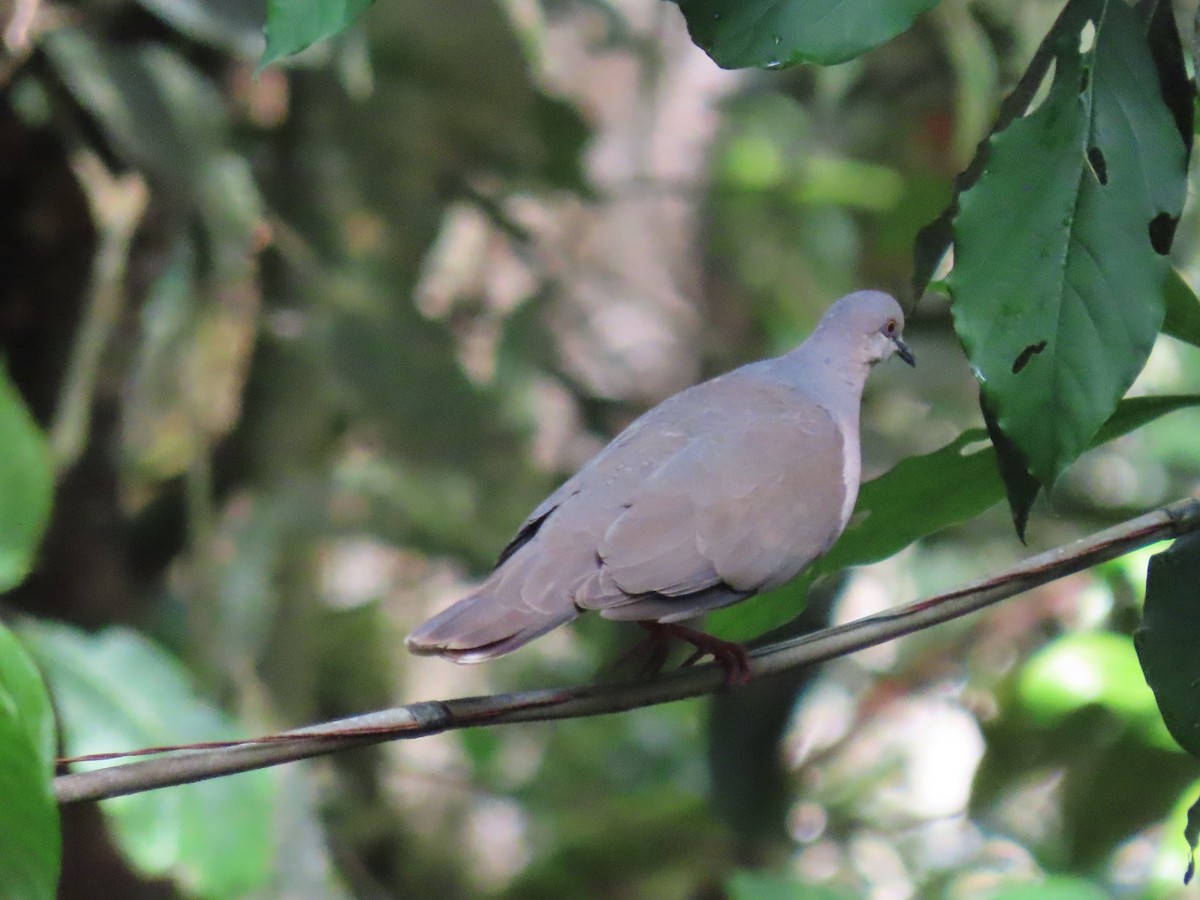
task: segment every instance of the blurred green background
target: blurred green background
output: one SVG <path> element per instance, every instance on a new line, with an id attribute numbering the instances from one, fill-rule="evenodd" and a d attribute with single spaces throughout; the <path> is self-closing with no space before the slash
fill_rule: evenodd
<path id="1" fill-rule="evenodd" d="M 414 700 L 597 680 L 637 633 L 588 619 L 491 665 L 467 668 L 406 655 L 401 640 L 413 625 L 469 590 L 534 503 L 648 405 L 701 378 L 796 344 L 837 295 L 864 286 L 907 296 L 913 236 L 949 201 L 951 186 L 1058 10 L 1058 3 L 946 0 L 899 38 L 844 66 L 755 73 L 721 71 L 691 43 L 675 6 L 650 0 L 378 2 L 353 31 L 256 75 L 263 6 L 240 0 L 95 0 L 27 5 L 35 15 L 0 55 L 0 340 L 9 375 L 48 437 L 57 480 L 51 523 L 33 572 L 4 606 L 48 677 L 69 755 L 261 733 Z M 585 721 L 470 730 L 65 811 L 63 897 L 818 898 L 1176 896 L 1186 859 L 1181 820 L 1200 772 L 1165 733 L 1128 638 L 1137 622 L 1148 552 L 1015 598 L 993 610 L 835 663 L 715 697 Z M 1003 506 L 880 563 L 818 586 L 795 629 L 819 628 L 997 571 L 1011 562 L 1198 488 L 1200 414 L 1185 410 L 1086 455 L 1037 507 L 1023 548 Z M 927 295 L 908 320 L 919 368 L 880 366 L 864 399 L 864 473 L 872 477 L 979 424 L 976 391 L 941 297 Z M 1162 337 L 1133 393 L 1197 390 L 1197 351 Z M 1190 210 L 1178 232 L 1175 261 L 1189 273 L 1200 233 Z"/>

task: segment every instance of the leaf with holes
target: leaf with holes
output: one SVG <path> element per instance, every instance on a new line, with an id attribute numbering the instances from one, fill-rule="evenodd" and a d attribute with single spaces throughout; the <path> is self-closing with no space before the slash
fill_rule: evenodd
<path id="1" fill-rule="evenodd" d="M 990 139 L 988 163 L 978 183 L 962 195 L 955 225 L 955 267 L 950 278 L 955 326 L 980 381 L 982 402 L 1011 448 L 1004 452 L 1042 485 L 1049 485 L 1087 447 L 1143 366 L 1163 319 L 1163 287 L 1170 268 L 1166 256 L 1185 193 L 1186 152 L 1174 120 L 1165 105 L 1139 17 L 1119 0 L 1072 0 L 1057 31 L 1054 80 L 1041 106 Z"/>
<path id="2" fill-rule="evenodd" d="M 831 64 L 852 59 L 908 29 L 917 15 L 937 5 L 937 0 L 742 0 L 675 0 L 685 18 L 693 42 L 704 50 L 721 68 L 780 67 L 803 62 Z"/>

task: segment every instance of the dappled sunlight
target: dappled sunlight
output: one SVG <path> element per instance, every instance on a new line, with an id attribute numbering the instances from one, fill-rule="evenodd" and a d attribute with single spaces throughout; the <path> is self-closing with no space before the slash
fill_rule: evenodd
<path id="1" fill-rule="evenodd" d="M 1157 556 L 1198 518 L 1180 499 L 1200 493 L 1199 212 L 1184 204 L 1193 95 L 1168 5 L 1104 2 L 681 0 L 237 3 L 202 0 L 116 0 L 100 4 L 0 3 L 0 486 L 0 764 L 10 776 L 0 827 L 0 896 L 431 897 L 441 900 L 745 900 L 1179 896 L 1195 777 L 1196 662 L 1189 556 Z M 525 517 L 642 414 L 676 392 L 803 343 L 837 297 L 864 289 L 895 297 L 862 334 L 848 327 L 772 385 L 775 414 L 753 392 L 695 393 L 648 429 L 666 445 L 709 426 L 725 450 L 680 450 L 703 461 L 662 491 L 669 449 L 623 455 L 589 487 L 621 514 L 653 501 L 618 584 L 614 526 L 571 525 L 534 580 L 575 552 L 596 579 L 525 597 L 535 624 L 565 621 L 593 595 L 636 603 L 633 618 L 685 610 L 726 664 L 677 671 L 689 650 L 642 644 L 645 629 L 588 612 L 483 665 L 409 653 L 405 638 L 486 582 L 506 547 L 559 527 L 563 496 Z M 221 744 L 93 772 L 108 760 L 57 761 L 192 742 Z M 251 739 L 382 710 L 347 734 Z M 644 574 L 660 556 L 712 563 L 658 582 Z M 213 778 L 214 773 L 328 752 L 337 740 L 355 747 L 264 772 Z M 816 411 L 798 432 L 775 428 L 792 404 Z M 64 799 L 104 797 L 98 812 L 58 808 Z M 474 633 L 481 656 L 510 646 Z M 878 357 L 912 350 L 917 368 Z"/>

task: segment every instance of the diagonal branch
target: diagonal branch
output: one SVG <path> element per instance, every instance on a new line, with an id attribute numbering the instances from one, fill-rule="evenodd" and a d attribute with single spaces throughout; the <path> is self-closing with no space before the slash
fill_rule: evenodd
<path id="1" fill-rule="evenodd" d="M 415 703 L 226 746 L 222 745 L 56 777 L 54 787 L 60 803 L 108 798 L 270 766 L 388 740 L 413 738 L 467 727 L 574 718 L 612 713 L 712 693 L 724 686 L 723 671 L 714 665 L 678 671 L 651 680 Z M 1070 544 L 1030 557 L 1006 572 L 936 596 L 842 625 L 754 649 L 751 653 L 754 678 L 762 678 L 845 655 L 973 612 L 996 602 L 1085 569 L 1157 541 L 1200 530 L 1200 498 L 1185 499 Z"/>
<path id="2" fill-rule="evenodd" d="M 78 459 L 85 448 L 91 428 L 92 409 L 105 355 L 125 303 L 125 280 L 130 248 L 149 202 L 149 187 L 138 174 L 111 175 L 101 160 L 91 153 L 81 152 L 74 157 L 73 166 L 77 180 L 85 192 L 99 232 L 99 244 L 93 264 L 92 280 L 82 321 L 75 337 L 64 381 L 48 436 L 56 476 L 60 478 Z"/>

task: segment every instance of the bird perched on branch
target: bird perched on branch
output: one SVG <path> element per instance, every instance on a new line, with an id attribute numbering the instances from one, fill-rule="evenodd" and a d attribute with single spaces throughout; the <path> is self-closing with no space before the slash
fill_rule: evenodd
<path id="1" fill-rule="evenodd" d="M 692 660 L 709 653 L 725 668 L 728 683 L 748 681 L 750 670 L 745 649 L 678 623 L 781 585 L 830 548 L 847 524 L 860 485 L 859 417 L 862 393 L 870 367 L 895 353 L 912 366 L 915 358 L 902 339 L 904 313 L 894 297 L 875 291 L 860 291 L 838 299 L 805 342 L 782 356 L 749 364 L 678 393 L 643 414 L 533 511 L 501 553 L 495 569 L 473 593 L 418 626 L 406 640 L 409 650 L 469 664 L 499 657 L 592 609 L 608 619 L 638 621 L 659 641 L 676 637 L 696 647 Z"/>

